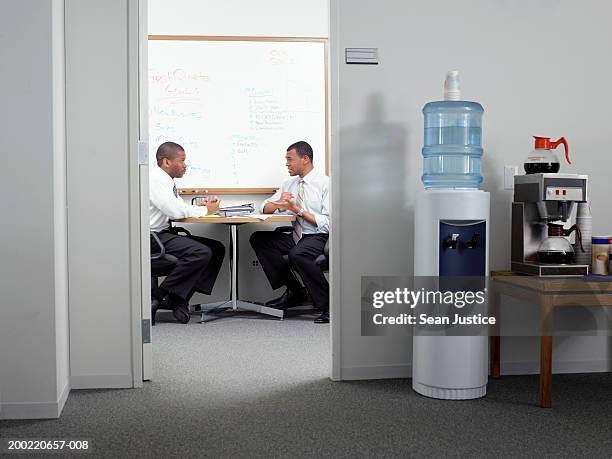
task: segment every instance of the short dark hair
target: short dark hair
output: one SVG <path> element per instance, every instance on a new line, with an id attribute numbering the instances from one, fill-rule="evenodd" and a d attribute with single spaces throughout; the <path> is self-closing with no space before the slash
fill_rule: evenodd
<path id="1" fill-rule="evenodd" d="M 162 160 L 165 158 L 172 160 L 176 158 L 180 152 L 184 152 L 184 148 L 180 145 L 174 142 L 169 141 L 161 144 L 158 148 L 156 154 L 156 158 L 158 166 L 161 166 Z"/>
<path id="2" fill-rule="evenodd" d="M 291 150 L 295 150 L 299 157 L 308 156 L 312 164 L 313 161 L 313 150 L 311 146 L 307 142 L 303 141 L 299 141 L 287 147 L 287 153 Z"/>

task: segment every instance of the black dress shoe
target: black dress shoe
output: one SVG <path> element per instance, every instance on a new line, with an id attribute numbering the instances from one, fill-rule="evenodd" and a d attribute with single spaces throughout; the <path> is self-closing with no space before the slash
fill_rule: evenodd
<path id="1" fill-rule="evenodd" d="M 284 309 L 292 307 L 297 306 L 303 303 L 307 300 L 307 294 L 303 288 L 297 291 L 287 288 L 284 294 L 277 298 L 273 300 L 266 302 L 264 306 L 280 309 Z"/>
<path id="2" fill-rule="evenodd" d="M 156 309 L 166 309 L 170 310 L 174 309 L 174 307 L 172 299 L 169 294 L 162 294 L 164 295 L 152 296 L 152 305 L 154 301 L 158 303 L 157 304 Z"/>
<path id="3" fill-rule="evenodd" d="M 286 303 L 288 298 L 290 294 L 290 290 L 286 289 L 284 293 L 280 296 L 274 299 L 268 301 L 264 303 L 265 306 L 272 307 L 277 307 L 282 304 Z"/>
<path id="4" fill-rule="evenodd" d="M 176 320 L 181 323 L 183 324 L 187 324 L 190 320 L 190 316 L 188 310 L 188 308 L 186 304 L 177 304 L 173 310 L 173 314 Z"/>
<path id="5" fill-rule="evenodd" d="M 317 324 L 325 324 L 329 323 L 329 311 L 325 311 L 318 317 L 314 320 L 314 323 Z"/>

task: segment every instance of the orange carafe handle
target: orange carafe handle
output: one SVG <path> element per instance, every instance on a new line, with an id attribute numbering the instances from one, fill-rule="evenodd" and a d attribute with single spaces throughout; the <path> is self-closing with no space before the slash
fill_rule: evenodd
<path id="1" fill-rule="evenodd" d="M 572 164 L 569 158 L 569 154 L 568 145 L 566 140 L 563 136 L 556 141 L 552 142 L 551 143 L 551 147 L 554 149 L 561 144 L 564 146 L 566 160 L 568 164 Z"/>

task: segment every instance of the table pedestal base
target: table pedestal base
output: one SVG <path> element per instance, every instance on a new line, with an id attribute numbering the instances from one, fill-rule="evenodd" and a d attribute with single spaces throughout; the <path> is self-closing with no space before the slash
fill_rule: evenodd
<path id="1" fill-rule="evenodd" d="M 238 310 L 255 312 L 280 318 L 282 320 L 285 315 L 285 311 L 280 309 L 273 308 L 258 304 L 237 299 L 234 305 L 232 301 L 224 301 L 199 305 L 192 313 L 200 313 L 201 315 L 200 323 L 205 323 L 210 320 L 205 320 L 205 316 L 209 314 L 213 314 L 231 309 L 235 312 L 239 312 Z"/>

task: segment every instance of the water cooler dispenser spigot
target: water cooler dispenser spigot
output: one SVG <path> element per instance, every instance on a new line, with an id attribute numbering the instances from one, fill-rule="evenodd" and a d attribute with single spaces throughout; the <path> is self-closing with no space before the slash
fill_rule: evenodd
<path id="1" fill-rule="evenodd" d="M 453 249 L 457 249 L 457 245 L 459 241 L 459 234 L 454 233 L 444 241 L 443 247 L 446 249 L 449 248 Z"/>
<path id="2" fill-rule="evenodd" d="M 468 249 L 472 249 L 476 247 L 479 239 L 480 235 L 479 233 L 474 233 L 471 239 L 466 242 L 466 245 Z"/>

